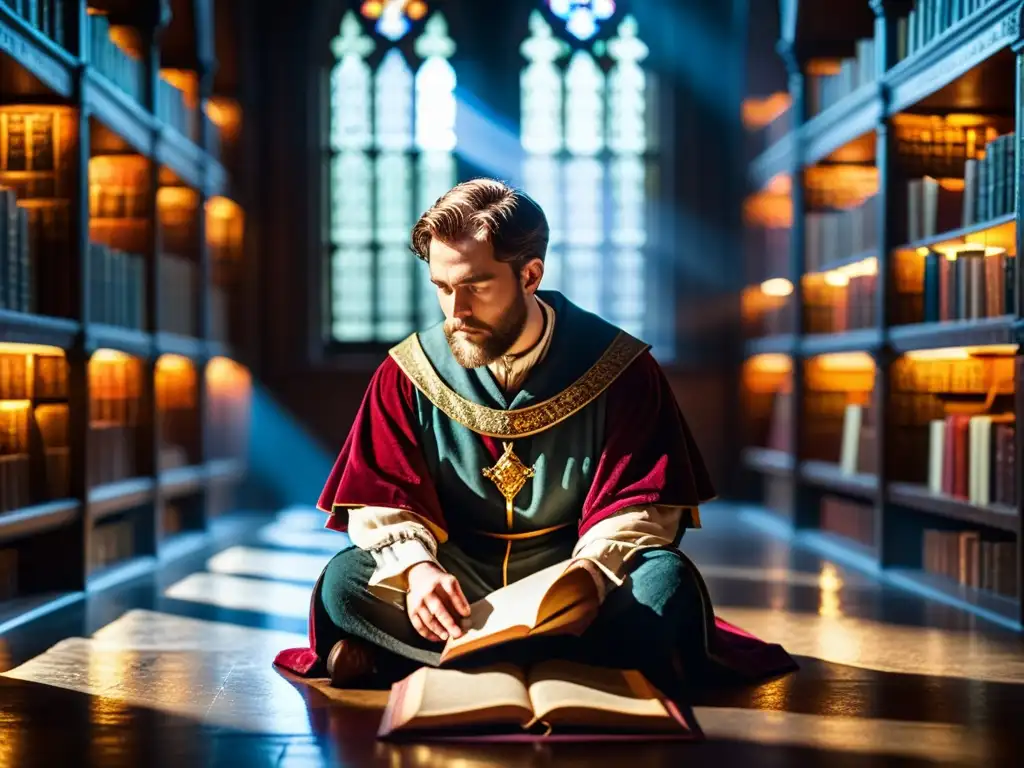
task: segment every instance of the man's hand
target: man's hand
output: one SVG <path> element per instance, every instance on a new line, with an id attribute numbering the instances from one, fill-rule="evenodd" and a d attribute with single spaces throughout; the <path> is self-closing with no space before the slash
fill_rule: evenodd
<path id="1" fill-rule="evenodd" d="M 445 642 L 449 637 L 458 638 L 463 634 L 460 618 L 470 616 L 469 604 L 456 578 L 431 562 L 423 562 L 415 565 L 408 572 L 407 577 L 409 589 L 406 599 L 407 612 L 412 625 L 421 636 L 434 642 Z"/>

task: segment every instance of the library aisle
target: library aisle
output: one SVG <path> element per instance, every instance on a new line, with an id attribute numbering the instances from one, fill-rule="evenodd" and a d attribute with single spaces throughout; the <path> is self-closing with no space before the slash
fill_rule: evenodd
<path id="1" fill-rule="evenodd" d="M 346 541 L 342 535 L 323 530 L 321 513 L 295 508 L 263 521 L 230 547 L 200 553 L 0 636 L 0 767 L 241 765 L 250 766 L 459 766 L 666 765 L 854 766 L 886 764 L 1013 765 L 1024 744 L 1018 721 L 1024 670 L 1020 636 L 956 608 L 895 587 L 815 554 L 807 545 L 784 538 L 761 510 L 713 503 L 702 515 L 706 528 L 688 533 L 683 546 L 702 567 L 720 615 L 768 639 L 784 643 L 801 664 L 801 671 L 755 688 L 694 693 L 694 710 L 708 738 L 705 743 L 668 746 L 642 742 L 621 746 L 573 744 L 476 746 L 384 745 L 373 739 L 386 693 L 320 690 L 286 679 L 270 665 L 277 649 L 303 642 L 309 591 L 324 562 Z"/>

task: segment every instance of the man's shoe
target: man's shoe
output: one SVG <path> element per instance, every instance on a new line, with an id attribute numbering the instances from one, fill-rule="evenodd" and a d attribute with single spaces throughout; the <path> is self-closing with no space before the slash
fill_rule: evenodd
<path id="1" fill-rule="evenodd" d="M 375 670 L 373 649 L 367 643 L 351 638 L 347 638 L 336 643 L 332 648 L 327 657 L 326 664 L 331 686 L 340 688 L 350 686 L 355 682 L 370 677 Z"/>

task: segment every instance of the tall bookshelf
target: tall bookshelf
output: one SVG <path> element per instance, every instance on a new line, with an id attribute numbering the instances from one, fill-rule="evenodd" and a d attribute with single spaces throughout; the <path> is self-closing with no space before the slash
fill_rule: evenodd
<path id="1" fill-rule="evenodd" d="M 759 501 L 798 533 L 840 547 L 895 581 L 1020 628 L 1024 614 L 1024 528 L 1024 437 L 1017 426 L 1024 417 L 1024 271 L 1018 267 L 1021 248 L 1021 135 L 1024 124 L 1024 44 L 1021 0 L 839 0 L 829 3 L 781 2 L 778 46 L 789 80 L 779 92 L 752 100 L 757 146 L 748 168 L 743 323 L 744 494 Z"/>
<path id="2" fill-rule="evenodd" d="M 51 0 L 46 3 L 5 0 L 0 3 L 0 605 L 0 627 L 171 558 L 216 534 L 244 474 L 251 376 L 236 351 L 244 345 L 245 200 L 241 191 L 240 100 L 217 76 L 218 57 L 239 55 L 230 30 L 214 30 L 213 19 L 230 19 L 217 0 Z"/>

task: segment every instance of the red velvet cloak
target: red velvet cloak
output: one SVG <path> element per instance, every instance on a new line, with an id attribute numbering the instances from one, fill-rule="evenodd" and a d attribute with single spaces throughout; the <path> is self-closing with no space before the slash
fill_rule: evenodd
<path id="1" fill-rule="evenodd" d="M 651 504 L 694 507 L 714 497 L 714 490 L 699 451 L 662 371 L 648 351 L 632 362 L 606 391 L 606 442 L 579 520 L 579 533 L 630 505 Z M 347 508 L 359 506 L 386 506 L 408 510 L 423 520 L 442 543 L 448 534 L 437 494 L 422 456 L 415 426 L 415 386 L 390 356 L 378 369 L 369 386 L 354 423 L 318 501 L 318 508 L 330 514 L 325 527 L 342 532 L 348 527 Z M 708 630 L 707 653 L 724 669 L 745 679 L 756 679 L 793 670 L 797 665 L 780 646 L 763 642 L 716 618 Z M 309 625 L 310 648 L 282 651 L 275 663 L 302 675 L 323 674 L 323 666 L 315 651 L 312 606 Z M 501 453 L 499 440 L 483 437 L 495 458 Z"/>

